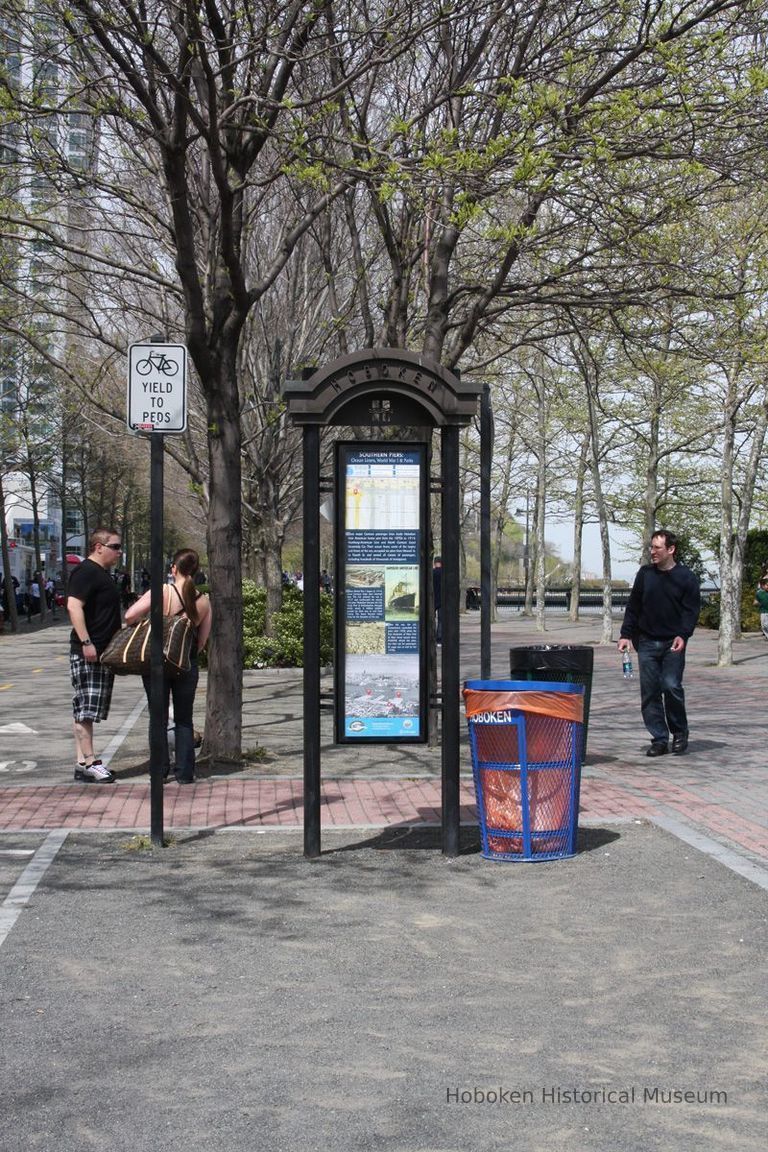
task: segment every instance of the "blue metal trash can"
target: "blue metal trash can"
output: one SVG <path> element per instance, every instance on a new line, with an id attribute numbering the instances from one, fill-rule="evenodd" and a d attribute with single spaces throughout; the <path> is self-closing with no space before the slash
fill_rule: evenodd
<path id="1" fill-rule="evenodd" d="M 584 705 L 584 685 L 546 681 L 476 680 L 465 682 L 464 693 L 483 856 L 492 860 L 527 861 L 562 859 L 575 855 L 576 850 Z"/>

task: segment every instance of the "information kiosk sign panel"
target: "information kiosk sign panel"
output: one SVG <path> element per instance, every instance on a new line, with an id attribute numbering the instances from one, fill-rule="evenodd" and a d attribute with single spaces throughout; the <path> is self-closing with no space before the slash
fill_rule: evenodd
<path id="1" fill-rule="evenodd" d="M 424 742 L 427 738 L 426 612 L 425 527 L 427 520 L 426 446 L 422 444 L 338 443 L 336 461 L 337 556 L 336 577 L 336 742 Z"/>

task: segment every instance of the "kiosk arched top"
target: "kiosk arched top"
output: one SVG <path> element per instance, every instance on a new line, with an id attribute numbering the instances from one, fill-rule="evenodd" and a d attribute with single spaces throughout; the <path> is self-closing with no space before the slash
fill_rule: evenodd
<path id="1" fill-rule="evenodd" d="M 286 382 L 284 392 L 290 417 L 298 424 L 337 424 L 385 426 L 412 425 L 441 426 L 467 424 L 475 414 L 481 384 L 465 382 L 437 362 L 402 349 L 385 347 L 366 349 L 346 355 L 315 371 L 305 379 Z"/>

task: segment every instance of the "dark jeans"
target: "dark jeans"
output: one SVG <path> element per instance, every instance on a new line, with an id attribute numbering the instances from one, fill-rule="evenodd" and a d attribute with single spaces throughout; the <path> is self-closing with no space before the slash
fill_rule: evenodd
<path id="1" fill-rule="evenodd" d="M 638 648 L 642 718 L 652 740 L 667 744 L 670 734 L 687 733 L 688 727 L 682 681 L 685 663 L 685 649 L 678 653 L 671 651 L 672 640 L 660 641 L 640 638 Z"/>
<path id="2" fill-rule="evenodd" d="M 193 709 L 199 674 L 197 663 L 193 660 L 191 669 L 177 678 L 164 680 L 164 720 L 166 730 L 168 725 L 169 699 L 173 699 L 175 734 L 175 773 L 177 777 L 187 780 L 193 779 L 195 764 L 193 714 Z M 147 699 L 150 700 L 150 675 L 142 676 Z M 163 768 L 164 774 L 168 775 L 170 767 L 167 743 Z"/>

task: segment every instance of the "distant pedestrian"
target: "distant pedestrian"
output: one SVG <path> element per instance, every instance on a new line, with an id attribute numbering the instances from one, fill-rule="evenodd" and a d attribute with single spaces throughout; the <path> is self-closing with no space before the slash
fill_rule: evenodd
<path id="1" fill-rule="evenodd" d="M 142 567 L 140 574 L 140 588 L 141 594 L 143 594 L 150 589 L 151 581 L 150 575 L 148 571 L 145 567 Z"/>
<path id="2" fill-rule="evenodd" d="M 124 570 L 121 575 L 119 581 L 121 604 L 124 613 L 132 602 L 131 579 L 127 570 Z"/>
<path id="3" fill-rule="evenodd" d="M 768 576 L 763 576 L 760 581 L 755 593 L 755 603 L 759 608 L 761 629 L 765 638 L 768 639 Z"/>
<path id="4" fill-rule="evenodd" d="M 88 558 L 73 570 L 69 581 L 67 607 L 73 628 L 70 637 L 70 664 L 73 689 L 74 734 L 77 760 L 74 773 L 75 780 L 87 783 L 112 783 L 115 777 L 94 754 L 93 739 L 93 724 L 108 719 L 114 679 L 114 673 L 99 662 L 99 657 L 121 625 L 119 589 L 110 575 L 110 570 L 119 562 L 122 546 L 118 533 L 108 528 L 98 527 L 90 534 Z"/>
<path id="5" fill-rule="evenodd" d="M 434 556 L 432 576 L 433 586 L 433 601 L 436 625 L 435 638 L 436 644 L 441 645 L 442 641 L 442 563 L 441 556 Z"/>
<path id="6" fill-rule="evenodd" d="M 41 611 L 42 585 L 43 585 L 41 573 L 39 571 L 35 571 L 28 585 L 28 596 L 27 609 L 28 621 L 31 622 L 32 615 L 39 615 Z"/>
<path id="7" fill-rule="evenodd" d="M 693 572 L 676 559 L 678 540 L 674 532 L 661 529 L 653 533 L 651 541 L 651 564 L 642 566 L 637 573 L 623 619 L 618 647 L 623 652 L 633 644 L 638 653 L 642 717 L 652 741 L 645 755 L 656 757 L 666 754 L 671 733 L 673 754 L 683 754 L 688 747 L 689 731 L 682 683 L 687 642 L 694 631 L 700 611 L 700 584 Z"/>
<path id="8" fill-rule="evenodd" d="M 476 586 L 469 586 L 466 591 L 465 600 L 465 606 L 467 610 L 479 610 L 481 606 L 480 593 Z"/>

